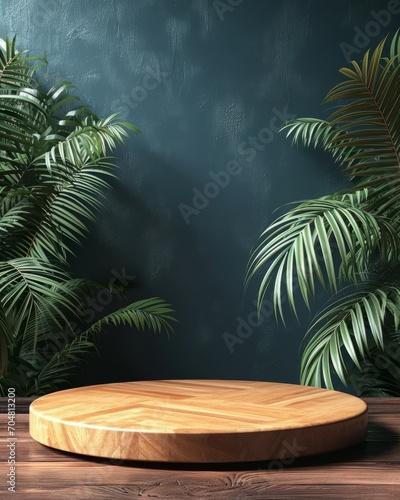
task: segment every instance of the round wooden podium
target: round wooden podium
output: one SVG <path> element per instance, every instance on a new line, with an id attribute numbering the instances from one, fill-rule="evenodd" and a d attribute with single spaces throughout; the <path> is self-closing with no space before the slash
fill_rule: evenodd
<path id="1" fill-rule="evenodd" d="M 365 439 L 367 424 L 367 405 L 359 398 L 336 391 L 289 384 L 251 381 L 219 380 L 162 380 L 107 384 L 75 388 L 48 394 L 37 399 L 31 404 L 29 414 L 29 427 L 32 438 L 47 446 L 74 453 L 113 459 L 186 463 L 211 463 L 255 461 L 276 459 L 288 463 L 294 457 L 323 453 L 353 445 Z"/>

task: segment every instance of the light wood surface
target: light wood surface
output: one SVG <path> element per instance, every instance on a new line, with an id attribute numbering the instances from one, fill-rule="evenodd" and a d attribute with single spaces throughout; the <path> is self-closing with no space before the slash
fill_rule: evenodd
<path id="1" fill-rule="evenodd" d="M 166 380 L 109 384 L 76 388 L 57 392 L 38 398 L 31 404 L 29 414 L 29 430 L 32 437 L 40 443 L 57 449 L 80 454 L 123 460 L 194 463 L 242 462 L 275 459 L 288 463 L 294 458 L 336 450 L 363 441 L 367 426 L 367 406 L 361 399 L 339 392 L 288 384 L 248 381 L 184 380 Z"/>

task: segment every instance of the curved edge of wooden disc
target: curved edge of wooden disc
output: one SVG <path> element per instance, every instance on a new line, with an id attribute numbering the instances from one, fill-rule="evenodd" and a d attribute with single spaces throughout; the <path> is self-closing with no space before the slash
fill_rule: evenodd
<path id="1" fill-rule="evenodd" d="M 365 402 L 359 399 L 359 413 L 349 418 L 320 425 L 250 432 L 225 432 L 199 433 L 138 431 L 133 429 L 115 430 L 102 426 L 88 426 L 83 423 L 76 424 L 49 417 L 35 410 L 35 400 L 31 405 L 29 411 L 29 431 L 32 438 L 44 445 L 64 451 L 90 456 L 94 456 L 111 459 L 156 462 L 197 463 L 250 462 L 255 461 L 278 460 L 283 464 L 292 463 L 295 458 L 334 451 L 354 445 L 365 439 L 368 421 L 368 408 Z"/>
<path id="2" fill-rule="evenodd" d="M 91 429 L 85 440 L 83 428 L 78 440 L 72 426 L 66 426 L 61 423 L 37 419 L 34 413 L 30 413 L 29 422 L 31 436 L 43 445 L 73 453 L 110 459 L 155 462 L 200 463 L 249 462 L 254 461 L 279 460 L 283 464 L 292 463 L 295 458 L 335 451 L 352 446 L 364 440 L 366 435 L 368 419 L 368 411 L 352 419 L 327 425 L 267 432 L 200 434 L 158 434 L 143 432 L 110 433 L 109 429 Z M 43 435 L 47 435 L 49 439 L 43 439 Z"/>

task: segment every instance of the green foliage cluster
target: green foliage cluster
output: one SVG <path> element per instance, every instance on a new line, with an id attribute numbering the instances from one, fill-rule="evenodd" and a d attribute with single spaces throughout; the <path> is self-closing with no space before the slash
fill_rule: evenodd
<path id="1" fill-rule="evenodd" d="M 67 381 L 84 355 L 94 347 L 94 336 L 107 325 L 128 325 L 135 329 L 172 332 L 173 312 L 170 306 L 159 298 L 151 298 L 131 303 L 88 324 L 83 318 L 81 306 L 85 299 L 96 293 L 105 286 L 90 280 L 73 277 L 70 273 L 69 260 L 76 245 L 81 244 L 87 233 L 87 228 L 103 203 L 116 167 L 109 155 L 119 145 L 123 145 L 129 131 L 137 133 L 138 129 L 129 123 L 116 121 L 116 114 L 101 120 L 87 107 L 78 105 L 78 98 L 70 94 L 71 84 L 63 81 L 46 91 L 39 78 L 41 67 L 46 64 L 45 58 L 33 57 L 16 50 L 15 40 L 1 40 L 0 57 L 0 352 L 0 395 L 6 395 L 8 387 L 14 387 L 18 396 L 40 395 L 54 390 Z M 121 298 L 133 283 L 108 286 L 110 292 Z M 75 332 L 79 324 L 79 335 L 61 335 L 68 329 Z M 55 339 L 58 347 L 55 352 L 48 347 L 54 344 Z"/>
<path id="2" fill-rule="evenodd" d="M 272 288 L 277 319 L 284 319 L 285 313 L 281 297 L 286 296 L 291 309 L 295 314 L 299 297 L 309 307 L 320 286 L 329 289 L 333 296 L 332 302 L 318 313 L 306 334 L 301 364 L 301 384 L 334 388 L 333 373 L 345 384 L 352 383 L 360 393 L 371 395 L 400 395 L 400 84 L 400 37 L 398 31 L 388 44 L 387 36 L 373 51 L 367 50 L 360 64 L 352 60 L 351 66 L 339 70 L 344 79 L 329 91 L 324 101 L 335 108 L 327 119 L 303 118 L 290 121 L 284 128 L 295 144 L 300 143 L 307 147 L 320 147 L 329 152 L 351 181 L 347 191 L 300 202 L 266 228 L 249 262 L 247 281 L 263 270 L 258 296 L 258 305 L 262 304 L 266 291 Z"/>

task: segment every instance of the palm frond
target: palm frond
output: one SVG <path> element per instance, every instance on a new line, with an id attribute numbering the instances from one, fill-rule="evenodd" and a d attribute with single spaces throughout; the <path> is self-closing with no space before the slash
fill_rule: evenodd
<path id="1" fill-rule="evenodd" d="M 42 395 L 55 390 L 59 386 L 68 383 L 71 376 L 74 372 L 84 356 L 94 348 L 94 343 L 86 340 L 82 334 L 71 341 L 71 342 L 60 348 L 52 355 L 50 359 L 43 358 L 42 361 L 35 356 L 33 361 L 41 367 L 40 371 L 34 371 L 29 378 L 29 384 L 24 391 L 27 397 L 34 395 Z"/>
<path id="2" fill-rule="evenodd" d="M 398 47 L 399 31 L 392 40 L 390 58 L 383 58 L 383 51 L 386 39 L 382 40 L 372 54 L 367 50 L 361 65 L 352 60 L 353 69 L 343 68 L 339 71 L 345 76 L 345 80 L 334 86 L 325 98 L 325 103 L 338 102 L 343 103 L 325 120 L 310 118 L 300 118 L 293 120 L 284 126 L 288 136 L 292 134 L 294 143 L 301 141 L 306 146 L 320 146 L 329 151 L 335 159 L 345 166 L 344 169 L 351 178 L 358 180 L 356 188 L 386 185 L 394 176 L 398 176 L 400 165 L 399 147 L 400 143 L 400 101 L 399 54 L 395 52 Z"/>
<path id="3" fill-rule="evenodd" d="M 7 371 L 8 357 L 8 346 L 11 342 L 13 333 L 9 323 L 8 318 L 0 302 L 0 378 L 5 375 Z"/>
<path id="4" fill-rule="evenodd" d="M 342 140 L 343 132 L 329 122 L 325 120 L 313 118 L 297 118 L 290 121 L 281 128 L 281 131 L 286 131 L 286 137 L 292 136 L 292 144 L 296 145 L 301 142 L 303 146 L 316 148 L 319 147 L 330 152 L 335 161 L 341 164 L 348 162 L 349 156 L 353 157 L 362 150 L 358 149 L 353 146 L 346 143 Z"/>
<path id="5" fill-rule="evenodd" d="M 79 126 L 75 126 L 75 129 L 66 137 L 60 141 L 60 135 L 53 135 L 44 137 L 50 147 L 44 154 L 43 158 L 50 174 L 53 165 L 57 166 L 61 163 L 65 166 L 69 167 L 73 166 L 76 169 L 91 160 L 93 164 L 107 155 L 108 150 L 114 150 L 118 144 L 124 144 L 124 138 L 128 135 L 124 127 L 123 122 L 109 122 L 105 124 L 101 120 L 94 121 L 87 117 Z M 138 130 L 133 126 L 134 131 Z"/>
<path id="6" fill-rule="evenodd" d="M 260 284 L 257 303 L 261 306 L 268 288 L 273 285 L 273 297 L 276 314 L 283 319 L 282 298 L 286 293 L 291 309 L 296 313 L 295 298 L 295 286 L 299 288 L 305 304 L 309 307 L 311 298 L 315 293 L 316 280 L 324 287 L 328 286 L 335 292 L 338 288 L 338 282 L 345 280 L 357 281 L 362 279 L 372 255 L 382 250 L 388 262 L 396 263 L 400 242 L 397 233 L 385 218 L 379 218 L 357 206 L 362 199 L 367 200 L 366 191 L 361 191 L 354 194 L 328 196 L 313 200 L 306 200 L 272 223 L 262 235 L 260 243 L 251 256 L 246 278 L 247 283 L 262 268 L 267 268 Z M 384 233 L 385 239 L 381 240 Z"/>
<path id="7" fill-rule="evenodd" d="M 400 323 L 400 291 L 398 283 L 389 284 L 364 281 L 361 290 L 347 294 L 323 310 L 317 317 L 307 332 L 306 339 L 310 338 L 303 353 L 301 367 L 301 383 L 305 385 L 321 385 L 321 380 L 329 388 L 333 389 L 332 376 L 332 367 L 343 383 L 347 384 L 348 374 L 348 359 L 360 370 L 362 362 L 370 356 L 372 346 L 384 351 L 385 323 L 390 319 L 396 331 Z"/>
<path id="8" fill-rule="evenodd" d="M 69 379 L 82 359 L 95 345 L 93 341 L 94 336 L 99 333 L 107 326 L 127 325 L 138 330 L 150 329 L 155 332 L 165 331 L 170 335 L 173 331 L 171 323 L 177 320 L 171 315 L 173 311 L 169 304 L 159 298 L 152 298 L 135 302 L 104 317 L 99 320 L 71 340 L 67 338 L 60 338 L 57 344 L 56 352 L 52 353 L 49 360 L 46 356 L 47 351 L 46 344 L 52 345 L 52 337 L 41 334 L 40 340 L 42 347 L 37 354 L 33 355 L 31 348 L 22 351 L 19 363 L 23 360 L 25 366 L 30 366 L 29 386 L 24 388 L 24 393 L 28 396 L 34 394 L 43 394 L 52 390 L 59 385 L 67 383 Z M 53 342 L 58 340 L 54 338 Z"/>
<path id="9" fill-rule="evenodd" d="M 178 321 L 172 316 L 173 310 L 170 305 L 160 298 L 155 297 L 153 298 L 140 300 L 132 303 L 124 307 L 105 316 L 86 329 L 84 333 L 89 336 L 100 332 L 105 327 L 110 325 L 115 326 L 126 325 L 134 328 L 138 330 L 150 329 L 155 332 L 160 333 L 164 331 L 168 334 L 173 333 L 172 322 Z"/>
<path id="10" fill-rule="evenodd" d="M 389 331 L 384 339 L 384 348 L 383 350 L 375 346 L 371 347 L 369 355 L 361 361 L 361 369 L 354 370 L 349 376 L 348 379 L 355 388 L 360 396 L 367 397 L 400 397 L 400 351 L 399 332 Z"/>
<path id="11" fill-rule="evenodd" d="M 64 311 L 72 313 L 77 309 L 72 294 L 67 296 L 62 293 L 62 282 L 70 278 L 66 273 L 54 265 L 48 262 L 30 258 L 20 258 L 9 261 L 0 262 L 0 300 L 2 308 L 7 316 L 12 314 L 15 319 L 13 326 L 13 336 L 23 335 L 25 324 L 37 324 L 39 315 L 48 316 L 60 328 L 69 321 Z M 39 335 L 36 330 L 35 338 Z"/>
<path id="12" fill-rule="evenodd" d="M 26 57 L 26 51 L 22 52 L 17 51 L 15 46 L 16 38 L 10 40 L 7 36 L 4 40 L 0 38 L 0 89 L 14 89 L 29 88 L 33 86 L 34 80 L 33 75 L 40 67 L 46 64 L 46 57 Z"/>
<path id="13" fill-rule="evenodd" d="M 15 48 L 15 39 L 0 40 L 0 350 L 0 393 L 5 396 L 7 387 L 15 387 L 19 395 L 40 394 L 55 388 L 69 377 L 84 353 L 93 348 L 92 337 L 107 325 L 129 325 L 137 329 L 148 328 L 156 332 L 172 333 L 173 312 L 169 305 L 157 298 L 135 302 L 91 324 L 82 311 L 82 305 L 90 294 L 106 288 L 113 296 L 124 297 L 124 292 L 137 285 L 130 280 L 126 283 L 99 284 L 89 280 L 72 279 L 65 270 L 74 246 L 81 243 L 87 232 L 87 226 L 103 203 L 116 167 L 110 154 L 120 145 L 124 145 L 129 132 L 140 133 L 135 126 L 127 122 L 118 121 L 117 113 L 101 119 L 87 106 L 79 105 L 79 99 L 71 93 L 72 84 L 64 80 L 47 90 L 38 79 L 37 69 L 46 62 L 44 58 L 29 57 Z M 50 348 L 56 346 L 55 354 Z"/>
<path id="14" fill-rule="evenodd" d="M 340 101 L 350 101 L 333 112 L 328 120 L 333 126 L 344 132 L 332 140 L 332 148 L 339 144 L 361 150 L 345 159 L 349 164 L 346 169 L 352 177 L 367 177 L 370 185 L 373 178 L 375 185 L 381 185 L 388 182 L 400 168 L 399 146 L 400 142 L 400 115 L 398 111 L 400 103 L 400 83 L 399 74 L 400 68 L 398 55 L 394 55 L 386 61 L 382 55 L 386 40 L 384 38 L 371 55 L 367 50 L 360 67 L 356 61 L 352 61 L 353 69 L 343 68 L 339 71 L 346 77 L 346 80 L 336 85 L 327 95 L 325 102 Z M 362 180 L 357 187 L 363 185 Z"/>
<path id="15" fill-rule="evenodd" d="M 49 193 L 47 197 L 45 210 L 41 212 L 37 225 L 31 233 L 29 245 L 25 255 L 42 258 L 55 257 L 66 262 L 68 253 L 73 253 L 71 244 L 80 244 L 87 233 L 87 223 L 95 218 L 95 212 L 101 207 L 105 194 L 105 190 L 110 188 L 110 184 L 105 179 L 106 175 L 111 175 L 112 165 L 105 161 L 98 161 L 97 165 L 83 165 L 70 176 L 68 181 L 52 185 L 53 180 L 48 182 L 43 175 L 43 184 L 49 187 Z M 35 204 L 36 209 L 40 210 L 40 202 Z"/>
<path id="16" fill-rule="evenodd" d="M 351 184 L 344 193 L 302 202 L 272 223 L 260 237 L 260 242 L 250 257 L 246 277 L 246 283 L 260 271 L 264 270 L 258 292 L 258 307 L 260 308 L 267 289 L 272 288 L 276 315 L 284 320 L 283 297 L 287 298 L 290 308 L 296 314 L 295 291 L 299 287 L 303 301 L 310 308 L 310 299 L 314 296 L 317 282 L 335 293 L 346 283 L 358 283 L 359 288 L 333 304 L 319 314 L 305 337 L 308 342 L 303 354 L 301 370 L 301 383 L 333 387 L 333 372 L 344 382 L 349 379 L 348 366 L 352 367 L 361 375 L 378 353 L 383 353 L 396 367 L 400 356 L 395 360 L 384 350 L 393 334 L 398 341 L 400 280 L 395 279 L 399 274 L 398 267 L 400 248 L 400 29 L 389 43 L 388 56 L 384 53 L 387 42 L 387 36 L 372 50 L 367 50 L 360 63 L 352 61 L 350 67 L 341 69 L 342 80 L 327 93 L 324 103 L 335 107 L 327 119 L 297 118 L 287 123 L 283 128 L 294 144 L 301 144 L 307 147 L 320 147 L 329 152 L 350 179 Z M 380 386 L 395 391 L 400 384 L 394 370 L 386 370 Z M 369 277 L 374 267 L 386 273 L 379 283 L 370 283 Z M 345 295 L 348 288 L 339 291 Z"/>
<path id="17" fill-rule="evenodd" d="M 114 297 L 126 300 L 125 291 L 138 287 L 134 281 L 127 281 L 123 283 L 114 283 L 112 279 L 107 285 L 88 279 L 71 279 L 63 282 L 58 291 L 63 298 L 61 303 L 58 295 L 48 296 L 47 300 L 48 310 L 59 308 L 70 321 L 64 322 L 54 321 L 53 317 L 45 310 L 41 310 L 39 314 L 31 317 L 29 322 L 25 322 L 23 332 L 9 340 L 10 351 L 17 353 L 21 358 L 26 359 L 28 355 L 36 354 L 36 344 L 38 349 L 47 352 L 48 345 L 63 345 L 69 343 L 72 337 L 76 337 L 83 331 L 87 330 L 90 320 L 87 311 L 91 312 L 89 300 L 96 297 L 100 290 L 107 290 Z M 14 309 L 12 314 L 8 315 L 10 323 L 15 315 Z M 74 304 L 74 314 L 71 316 L 70 304 Z M 67 300 L 67 308 L 64 304 L 64 296 Z"/>

